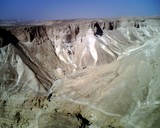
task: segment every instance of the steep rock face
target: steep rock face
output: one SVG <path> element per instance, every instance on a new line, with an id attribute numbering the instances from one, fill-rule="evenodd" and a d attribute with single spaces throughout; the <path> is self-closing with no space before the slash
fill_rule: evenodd
<path id="1" fill-rule="evenodd" d="M 156 31 L 151 29 L 150 27 L 156 29 L 158 22 L 155 22 L 157 20 L 150 19 L 154 21 L 153 24 L 151 20 L 148 25 L 148 20 L 142 19 L 123 19 L 119 20 L 92 20 L 76 21 L 67 22 L 63 21 L 59 22 L 54 22 L 47 25 L 47 23 L 43 23 L 43 25 L 37 26 L 20 27 L 12 28 L 12 27 L 8 29 L 19 41 L 24 43 L 25 48 L 25 42 L 35 42 L 31 44 L 41 47 L 42 43 L 50 42 L 52 46 L 56 50 L 54 50 L 58 58 L 64 63 L 68 66 L 69 65 L 69 69 L 73 69 L 70 72 L 74 70 L 81 69 L 88 66 L 109 63 L 116 59 L 124 50 L 126 48 L 132 45 L 137 45 L 145 40 L 145 38 L 149 37 L 157 33 Z M 34 51 L 39 50 L 36 46 L 32 50 Z M 100 50 L 103 53 L 99 53 Z M 146 32 L 143 31 L 146 30 Z M 63 69 L 66 70 L 68 69 Z"/>
<path id="2" fill-rule="evenodd" d="M 102 127 L 144 127 L 149 128 L 153 127 L 158 128 L 159 124 L 159 115 L 155 113 L 159 112 L 159 95 L 158 91 L 159 79 L 159 43 L 160 22 L 158 18 L 119 18 L 115 19 L 100 19 L 60 21 L 50 21 L 27 24 L 21 23 L 17 26 L 11 25 L 0 27 L 0 77 L 1 81 L 0 100 L 1 110 L 0 114 L 2 118 L 0 122 L 1 127 L 26 127 L 30 128 L 53 127 Z M 143 120 L 144 116 L 147 122 Z"/>

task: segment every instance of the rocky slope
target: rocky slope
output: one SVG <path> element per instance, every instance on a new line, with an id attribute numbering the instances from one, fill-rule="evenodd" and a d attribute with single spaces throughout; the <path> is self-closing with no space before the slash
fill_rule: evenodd
<path id="1" fill-rule="evenodd" d="M 160 44 L 160 18 L 116 18 L 114 19 L 103 19 L 73 20 L 37 22 L 13 22 L 9 23 L 1 22 L 0 33 L 0 99 L 1 113 L 0 126 L 15 128 L 19 127 L 30 128 L 81 128 L 105 128 L 109 127 L 114 128 L 158 128 L 160 117 L 159 112 L 160 108 L 159 89 L 160 81 L 159 77 L 160 61 L 160 54 L 159 50 Z"/>

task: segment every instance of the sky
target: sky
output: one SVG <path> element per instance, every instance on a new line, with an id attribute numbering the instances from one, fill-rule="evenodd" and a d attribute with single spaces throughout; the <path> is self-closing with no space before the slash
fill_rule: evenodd
<path id="1" fill-rule="evenodd" d="M 114 17 L 135 16 L 160 16 L 160 0 L 0 0 L 0 19 L 13 19 L 34 20 L 54 20 L 65 19 L 86 18 L 103 18 Z"/>

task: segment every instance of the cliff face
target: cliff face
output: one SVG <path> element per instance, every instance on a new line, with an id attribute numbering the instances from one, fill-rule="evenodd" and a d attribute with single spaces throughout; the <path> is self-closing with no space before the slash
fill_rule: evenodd
<path id="1" fill-rule="evenodd" d="M 40 54 L 44 55 L 44 51 L 40 50 L 48 50 L 51 46 L 54 52 L 61 62 L 68 66 L 69 66 L 70 72 L 74 71 L 72 70 L 82 69 L 88 66 L 95 65 L 100 65 L 112 62 L 114 60 L 128 47 L 141 44 L 145 39 L 159 32 L 156 30 L 151 30 L 156 28 L 159 24 L 156 19 L 125 19 L 113 20 L 86 20 L 78 21 L 80 20 L 70 21 L 45 22 L 40 24 L 36 26 L 30 26 L 16 27 L 16 26 L 8 28 L 7 31 L 9 31 L 19 40 L 19 44 L 27 48 L 29 44 L 33 47 L 27 50 L 33 51 L 29 53 L 35 55 Z M 45 44 L 47 47 L 40 47 Z M 46 42 L 51 43 L 46 45 Z M 66 70 L 68 69 L 63 69 Z"/>
<path id="2" fill-rule="evenodd" d="M 6 125 L 8 127 L 14 126 L 32 127 L 44 127 L 49 127 L 47 123 L 42 121 L 47 119 L 53 127 L 59 126 L 58 121 L 63 119 L 64 125 L 67 121 L 74 127 L 86 127 L 92 124 L 93 128 L 103 126 L 109 127 L 112 123 L 114 127 L 136 127 L 136 120 L 141 117 L 133 114 L 141 110 L 136 107 L 140 104 L 141 107 L 150 100 L 159 103 L 159 99 L 152 99 L 149 89 L 153 77 L 158 79 L 158 75 L 154 68 L 159 69 L 159 53 L 157 49 L 159 41 L 160 23 L 159 18 L 118 18 L 116 19 L 100 19 L 78 20 L 54 21 L 38 22 L 26 24 L 24 23 L 3 25 L 5 24 L 1 24 L 0 33 L 0 69 L 1 89 L 0 93 L 2 110 L 1 116 L 2 118 L 2 126 Z M 138 89 L 142 90 L 139 97 L 133 92 Z M 148 69 L 151 74 L 145 77 L 144 72 Z M 156 122 L 149 124 L 148 128 L 153 125 L 157 126 Z M 44 113 L 49 113 L 56 116 L 50 117 Z M 144 126 L 142 120 L 137 126 Z M 159 95 L 151 89 L 156 97 Z M 27 115 L 27 113 L 33 113 L 33 116 Z M 154 107 L 149 106 L 154 111 Z M 104 122 L 106 118 L 109 122 Z M 128 118 L 132 122 L 127 122 Z M 155 106 L 156 110 L 160 108 Z M 118 103 L 121 107 L 117 107 Z M 57 121 L 53 123 L 53 119 Z M 157 114 L 156 119 L 159 118 Z M 152 55 L 154 59 L 152 61 Z M 156 83 L 152 85 L 158 85 Z"/>

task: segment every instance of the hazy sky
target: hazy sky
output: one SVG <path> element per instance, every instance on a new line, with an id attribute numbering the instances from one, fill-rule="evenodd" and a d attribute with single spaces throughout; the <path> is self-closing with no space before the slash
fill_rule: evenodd
<path id="1" fill-rule="evenodd" d="M 160 16 L 160 0 L 0 0 L 0 19 L 29 19 L 33 20 L 38 19 L 36 20 L 47 19 L 45 20 L 54 19 L 63 19 L 84 18 L 102 18 L 120 16 Z"/>

